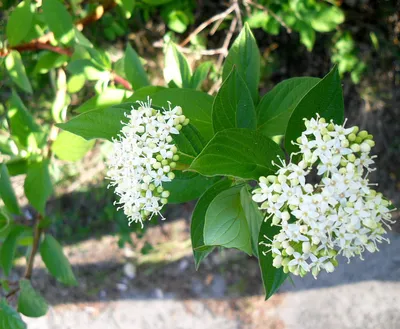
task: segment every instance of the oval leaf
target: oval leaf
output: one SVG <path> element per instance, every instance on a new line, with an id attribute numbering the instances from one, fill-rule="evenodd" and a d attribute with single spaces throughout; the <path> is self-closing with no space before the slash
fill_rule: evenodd
<path id="1" fill-rule="evenodd" d="M 341 83 L 337 67 L 336 66 L 320 81 L 303 97 L 294 110 L 289 120 L 285 136 L 285 148 L 288 153 L 296 152 L 299 148 L 297 146 L 292 144 L 301 134 L 305 128 L 303 120 L 305 118 L 310 119 L 316 116 L 317 113 L 328 121 L 332 119 L 337 124 L 341 124 L 344 119 L 344 103 Z"/>
<path id="2" fill-rule="evenodd" d="M 261 225 L 258 242 L 259 263 L 262 275 L 262 278 L 266 296 L 265 300 L 266 299 L 270 298 L 279 288 L 287 278 L 289 275 L 284 273 L 282 268 L 278 269 L 273 266 L 273 259 L 272 254 L 268 249 L 263 243 L 264 242 L 270 243 L 268 239 L 273 239 L 274 235 L 278 234 L 281 227 L 277 226 L 271 226 L 271 221 L 263 221 Z"/>
<path id="3" fill-rule="evenodd" d="M 3 269 L 5 275 L 8 276 L 10 272 L 12 267 L 16 249 L 17 245 L 17 240 L 20 235 L 24 232 L 24 228 L 20 226 L 16 226 L 18 227 L 15 227 L 10 231 L 2 245 L 0 253 L 0 258 L 1 266 Z"/>
<path id="4" fill-rule="evenodd" d="M 167 182 L 162 185 L 166 190 L 170 192 L 170 196 L 168 198 L 168 203 L 172 203 L 172 204 L 188 202 L 196 199 L 200 197 L 211 185 L 215 183 L 216 178 L 205 177 L 193 172 L 189 172 L 175 171 L 175 178 L 171 182 Z"/>
<path id="5" fill-rule="evenodd" d="M 34 317 L 34 318 L 43 316 L 47 313 L 48 307 L 47 303 L 41 295 L 34 290 L 29 280 L 23 279 L 19 282 L 20 286 L 20 293 L 18 299 L 18 311 L 26 316 L 30 317 Z"/>
<path id="6" fill-rule="evenodd" d="M 20 214 L 20 210 L 16 196 L 13 188 L 11 184 L 9 173 L 6 164 L 4 164 L 4 163 L 0 165 L 0 197 L 3 201 L 6 207 L 11 213 L 16 214 Z"/>
<path id="7" fill-rule="evenodd" d="M 256 114 L 254 104 L 249 91 L 244 81 L 237 72 L 234 66 L 231 73 L 223 83 L 214 100 L 212 113 L 213 127 L 215 132 L 221 131 L 225 129 L 234 128 L 243 128 L 256 129 Z"/>
<path id="8" fill-rule="evenodd" d="M 88 151 L 91 150 L 94 145 L 95 141 L 94 140 L 88 141 L 83 138 L 79 136 L 66 131 L 62 131 L 58 136 L 52 145 L 52 150 L 55 155 L 59 158 L 63 160 L 70 161 L 77 161 L 83 158 Z"/>
<path id="9" fill-rule="evenodd" d="M 16 85 L 27 93 L 32 94 L 32 88 L 28 78 L 19 52 L 14 50 L 10 51 L 5 60 L 5 66 L 12 80 Z"/>
<path id="10" fill-rule="evenodd" d="M 169 83 L 172 81 L 177 86 L 183 88 L 190 88 L 192 74 L 191 69 L 185 57 L 177 48 L 175 44 L 169 43 L 166 48 L 165 53 L 165 60 L 164 77 L 166 82 Z"/>
<path id="11" fill-rule="evenodd" d="M 285 80 L 277 85 L 262 98 L 257 108 L 257 130 L 261 132 L 267 136 L 284 135 L 286 130 L 287 124 L 294 109 L 302 98 L 307 94 L 309 90 L 315 86 L 320 80 L 320 78 L 304 77 Z"/>
<path id="12" fill-rule="evenodd" d="M 252 256 L 251 236 L 247 221 L 240 200 L 240 191 L 243 186 L 235 186 L 218 194 L 211 202 L 206 212 L 204 228 L 204 244 L 210 246 L 222 246 L 228 248 L 235 248 L 243 251 Z"/>
<path id="13" fill-rule="evenodd" d="M 49 167 L 49 159 L 41 162 L 29 163 L 27 173 L 24 184 L 24 188 L 25 194 L 29 201 L 32 206 L 39 212 L 44 215 L 47 200 L 52 193 L 53 188 L 52 185 L 48 165 Z"/>
<path id="14" fill-rule="evenodd" d="M 244 27 L 230 49 L 223 68 L 223 80 L 226 80 L 233 68 L 235 66 L 247 85 L 254 103 L 258 102 L 258 87 L 260 80 L 260 53 L 254 37 L 248 24 L 246 23 Z"/>
<path id="15" fill-rule="evenodd" d="M 74 41 L 75 33 L 73 22 L 71 17 L 63 3 L 57 0 L 44 0 L 42 6 L 44 18 L 50 29 L 54 34 L 57 40 L 64 44 L 69 44 L 73 39 Z"/>
<path id="16" fill-rule="evenodd" d="M 19 314 L 11 307 L 7 304 L 6 299 L 2 299 L 0 302 L 0 328 L 9 329 L 26 329 L 26 325 L 22 320 Z"/>
<path id="17" fill-rule="evenodd" d="M 134 90 L 150 85 L 150 83 L 147 77 L 147 73 L 145 71 L 141 62 L 140 58 L 134 49 L 128 44 L 125 53 L 124 63 L 125 73 L 128 80 L 131 84 Z"/>
<path id="18" fill-rule="evenodd" d="M 245 179 L 257 179 L 261 176 L 265 176 L 276 172 L 276 167 L 272 166 L 272 161 L 278 161 L 277 156 L 284 158 L 283 152 L 277 144 L 267 137 L 258 132 L 247 129 L 242 129 L 237 128 L 233 129 L 229 129 L 219 132 L 215 136 L 207 145 L 191 164 L 190 169 L 206 176 L 210 176 L 225 175 L 239 177 Z"/>
<path id="19" fill-rule="evenodd" d="M 198 201 L 192 214 L 191 225 L 191 238 L 194 257 L 196 268 L 197 270 L 200 264 L 200 262 L 215 248 L 212 246 L 206 246 L 204 242 L 204 227 L 206 212 L 210 204 L 215 197 L 223 191 L 227 189 L 232 185 L 232 181 L 228 180 L 221 180 L 213 185 L 205 192 Z"/>
<path id="20" fill-rule="evenodd" d="M 72 270 L 71 266 L 68 260 L 64 254 L 62 248 L 58 242 L 50 235 L 46 235 L 43 241 L 40 246 L 40 252 L 42 259 L 46 266 L 49 272 L 59 281 L 67 285 L 76 286 L 77 282 Z"/>
<path id="21" fill-rule="evenodd" d="M 240 194 L 241 205 L 244 211 L 247 222 L 250 230 L 251 238 L 251 242 L 253 254 L 258 258 L 258 241 L 261 224 L 263 220 L 263 215 L 258 208 L 257 204 L 253 201 L 251 195 L 248 190 L 248 186 L 246 185 L 241 189 Z"/>
<path id="22" fill-rule="evenodd" d="M 7 24 L 6 29 L 6 33 L 10 46 L 14 46 L 19 44 L 28 34 L 32 26 L 33 14 L 31 8 L 31 4 L 30 0 L 26 0 L 21 2 L 20 2 L 18 6 L 14 9 L 9 18 Z M 23 22 L 23 24 L 20 23 Z"/>

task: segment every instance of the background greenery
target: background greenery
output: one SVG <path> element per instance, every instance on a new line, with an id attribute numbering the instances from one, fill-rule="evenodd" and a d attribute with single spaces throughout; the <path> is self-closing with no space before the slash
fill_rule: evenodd
<path id="1" fill-rule="evenodd" d="M 0 129 L 1 195 L 5 206 L 1 209 L 2 245 L 0 258 L 3 271 L 3 297 L 12 304 L 12 298 L 18 291 L 8 284 L 8 277 L 16 254 L 27 254 L 28 265 L 23 275 L 28 280 L 32 273 L 30 258 L 36 254 L 35 236 L 46 234 L 39 251 L 49 271 L 61 282 L 75 285 L 75 279 L 55 237 L 67 243 L 111 231 L 119 235 L 119 245 L 132 242 L 130 233 L 139 229 L 127 227 L 124 215 L 114 209 L 112 192 L 106 189 L 100 164 L 110 145 L 90 142 L 64 131 L 60 132 L 55 125 L 94 108 L 104 108 L 160 91 L 161 86 L 198 89 L 214 95 L 230 72 L 222 68 L 223 60 L 245 22 L 251 27 L 261 51 L 261 69 L 249 73 L 248 81 L 250 97 L 258 97 L 258 78 L 263 93 L 284 79 L 296 76 L 323 76 L 335 63 L 344 81 L 346 117 L 375 134 L 378 147 L 381 186 L 396 204 L 399 171 L 397 157 L 400 149 L 398 116 L 399 52 L 399 19 L 397 1 L 318 1 L 308 0 L 286 1 L 234 1 L 230 2 L 177 0 L 110 1 L 100 2 L 45 0 L 41 2 L 23 1 L 5 1 L 1 3 L 0 50 Z M 25 315 L 40 316 L 30 312 L 29 298 L 20 298 L 19 311 Z M 21 293 L 33 296 L 29 281 L 25 279 L 20 285 Z M 12 193 L 10 179 L 15 183 L 19 178 L 23 191 Z M 265 123 L 266 132 L 272 125 L 268 118 L 257 118 Z M 63 266 L 61 272 L 51 262 L 57 258 Z M 3 300 L 2 312 L 12 312 Z M 232 55 L 227 57 L 226 63 L 237 61 Z M 40 304 L 35 308 L 45 312 L 47 308 Z M 245 32 L 237 39 L 250 37 Z"/>

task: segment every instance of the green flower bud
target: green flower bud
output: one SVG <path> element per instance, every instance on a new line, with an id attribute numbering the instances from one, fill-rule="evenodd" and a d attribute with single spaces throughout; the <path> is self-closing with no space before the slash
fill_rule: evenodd
<path id="1" fill-rule="evenodd" d="M 176 146 L 174 144 L 171 148 L 171 150 L 174 154 L 177 153 L 178 150 Z"/>
<path id="2" fill-rule="evenodd" d="M 166 198 L 168 198 L 170 196 L 170 192 L 168 191 L 164 191 L 161 193 L 161 197 Z"/>
<path id="3" fill-rule="evenodd" d="M 332 123 L 330 123 L 327 127 L 328 131 L 334 131 L 335 129 L 335 125 Z"/>
<path id="4" fill-rule="evenodd" d="M 168 160 L 164 159 L 161 161 L 161 165 L 164 166 L 168 164 L 170 162 Z"/>
<path id="5" fill-rule="evenodd" d="M 353 133 L 352 133 L 347 136 L 349 137 L 347 137 L 350 142 L 354 142 L 356 139 L 356 135 Z"/>
<path id="6" fill-rule="evenodd" d="M 164 198 L 161 198 L 160 202 L 165 205 L 166 204 L 168 203 L 168 199 Z"/>
<path id="7" fill-rule="evenodd" d="M 181 124 L 177 124 L 179 125 L 176 125 L 176 128 L 179 132 L 182 128 L 182 125 Z"/>
<path id="8" fill-rule="evenodd" d="M 353 163 L 356 159 L 355 155 L 354 154 L 351 154 L 347 155 L 348 162 L 349 161 Z"/>
<path id="9" fill-rule="evenodd" d="M 359 129 L 359 127 L 358 126 L 354 126 L 353 129 L 353 133 L 356 134 L 358 133 Z"/>
<path id="10" fill-rule="evenodd" d="M 175 174 L 173 172 L 169 172 L 167 176 L 168 176 L 169 179 L 173 180 L 175 178 Z"/>
<path id="11" fill-rule="evenodd" d="M 375 142 L 373 140 L 369 139 L 368 139 L 364 141 L 366 142 L 364 143 L 367 143 L 371 148 L 375 146 Z"/>
<path id="12" fill-rule="evenodd" d="M 363 141 L 368 135 L 368 132 L 365 130 L 363 130 L 358 133 L 358 137 L 362 138 Z"/>
<path id="13" fill-rule="evenodd" d="M 164 159 L 163 158 L 159 153 L 156 157 L 156 160 L 160 162 Z"/>
<path id="14" fill-rule="evenodd" d="M 359 136 L 357 136 L 355 142 L 355 143 L 360 144 L 362 143 L 363 139 Z"/>
<path id="15" fill-rule="evenodd" d="M 178 161 L 179 159 L 179 155 L 175 154 L 174 156 L 173 154 L 172 160 L 174 161 Z"/>
<path id="16" fill-rule="evenodd" d="M 182 125 L 185 126 L 189 124 L 190 123 L 190 119 L 186 118 L 183 122 Z"/>
<path id="17" fill-rule="evenodd" d="M 171 166 L 169 167 L 173 169 L 176 168 L 176 162 L 170 162 L 169 166 Z"/>
<path id="18" fill-rule="evenodd" d="M 150 191 L 154 191 L 156 187 L 152 182 L 151 185 L 150 183 L 148 187 Z"/>
<path id="19" fill-rule="evenodd" d="M 171 169 L 169 165 L 165 166 L 163 168 L 164 173 L 167 173 L 171 171 Z"/>
<path id="20" fill-rule="evenodd" d="M 360 152 L 361 149 L 359 144 L 352 144 L 351 147 L 350 147 L 353 152 L 356 152 L 354 153 Z"/>
<path id="21" fill-rule="evenodd" d="M 373 135 L 372 134 L 368 134 L 368 135 L 365 139 L 369 140 L 373 140 Z"/>
<path id="22" fill-rule="evenodd" d="M 158 193 L 162 193 L 164 190 L 165 189 L 161 186 L 158 186 L 156 190 Z"/>
<path id="23" fill-rule="evenodd" d="M 161 168 L 161 163 L 159 162 L 157 162 L 153 164 L 152 167 L 157 170 L 160 168 Z"/>

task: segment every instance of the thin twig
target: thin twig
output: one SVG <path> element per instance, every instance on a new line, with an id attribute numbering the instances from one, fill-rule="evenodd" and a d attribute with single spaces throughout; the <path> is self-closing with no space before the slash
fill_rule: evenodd
<path id="1" fill-rule="evenodd" d="M 114 72 L 112 72 L 112 76 L 114 81 L 115 82 L 121 85 L 126 89 L 128 90 L 132 90 L 132 87 L 130 83 L 125 79 Z"/>
<path id="2" fill-rule="evenodd" d="M 63 55 L 66 55 L 70 57 L 72 56 L 73 52 L 70 48 L 62 48 L 57 46 L 53 46 L 50 44 L 37 41 L 33 41 L 28 43 L 19 45 L 5 49 L 0 49 L 0 57 L 5 57 L 10 51 L 11 50 L 16 50 L 20 52 L 26 51 L 45 50 L 49 50 L 49 51 Z"/>
<path id="3" fill-rule="evenodd" d="M 226 54 L 227 50 L 222 48 L 212 49 L 199 50 L 182 47 L 178 45 L 177 46 L 178 50 L 183 53 L 190 54 L 196 54 L 204 56 L 211 56 L 223 54 Z M 165 44 L 161 41 L 157 41 L 151 45 L 155 48 L 163 48 Z"/>
<path id="4" fill-rule="evenodd" d="M 223 44 L 222 49 L 226 49 L 226 51 L 225 53 L 221 53 L 218 59 L 216 66 L 217 71 L 219 71 L 219 70 L 222 65 L 222 63 L 227 54 L 230 42 L 232 38 L 236 28 L 238 21 L 238 20 L 235 16 L 232 20 L 229 30 Z"/>
<path id="5" fill-rule="evenodd" d="M 181 48 L 182 47 L 189 43 L 192 38 L 203 30 L 208 26 L 214 22 L 227 17 L 231 12 L 235 10 L 236 7 L 237 6 L 233 5 L 223 12 L 216 15 L 210 18 L 201 24 L 180 43 Z"/>
<path id="6" fill-rule="evenodd" d="M 264 11 L 268 14 L 270 15 L 276 20 L 286 29 L 288 33 L 291 33 L 292 31 L 290 27 L 285 23 L 281 17 L 276 14 L 267 7 L 260 4 L 252 1 L 253 0 L 244 0 L 244 2 L 246 2 L 254 7 Z"/>
<path id="7" fill-rule="evenodd" d="M 238 0 L 233 0 L 233 3 L 235 7 L 235 13 L 238 20 L 238 24 L 239 30 L 242 30 L 243 26 L 243 23 L 241 13 L 240 6 Z"/>
<path id="8" fill-rule="evenodd" d="M 38 249 L 39 244 L 42 231 L 42 229 L 40 226 L 40 220 L 42 219 L 41 215 L 38 215 L 36 219 L 36 223 L 35 227 L 34 236 L 32 247 L 29 257 L 27 265 L 24 276 L 26 279 L 30 280 L 32 275 L 34 261 L 36 253 Z"/>

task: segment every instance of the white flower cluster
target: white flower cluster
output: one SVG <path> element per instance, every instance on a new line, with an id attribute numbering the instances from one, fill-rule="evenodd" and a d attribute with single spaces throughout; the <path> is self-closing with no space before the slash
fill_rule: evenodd
<path id="1" fill-rule="evenodd" d="M 108 186 L 115 186 L 115 193 L 120 197 L 119 201 L 114 203 L 120 204 L 123 209 L 129 220 L 129 225 L 133 222 L 140 222 L 142 226 L 145 219 L 150 219 L 155 215 L 159 215 L 163 218 L 160 212 L 170 193 L 163 189 L 162 183 L 171 181 L 175 176 L 171 170 L 176 167 L 176 162 L 179 158 L 176 147 L 173 143 L 172 134 L 178 134 L 184 125 L 188 124 L 189 120 L 182 113 L 181 107 L 177 106 L 171 109 L 170 103 L 168 110 L 159 111 L 152 108 L 150 98 L 146 103 L 139 102 L 140 106 L 137 110 L 133 109 L 129 114 L 124 114 L 130 121 L 125 123 L 118 138 L 113 140 L 113 150 L 109 156 L 107 178 L 112 181 Z"/>
<path id="2" fill-rule="evenodd" d="M 266 220 L 272 218 L 272 225 L 280 226 L 280 231 L 271 239 L 265 236 L 265 241 L 261 242 L 273 256 L 273 266 L 278 268 L 283 267 L 283 272 L 303 276 L 310 272 L 316 277 L 321 270 L 332 272 L 338 263 L 336 257 L 339 253 L 349 259 L 357 254 L 361 258 L 365 248 L 371 252 L 378 250 L 377 244 L 387 239 L 382 236 L 387 232 L 383 226 L 391 223 L 390 202 L 384 199 L 382 195 L 371 188 L 367 177 L 369 172 L 373 171 L 374 157 L 369 155 L 374 143 L 371 136 L 365 131 L 359 131 L 358 127 L 346 128 L 344 126 L 328 123 L 317 115 L 317 119 L 305 120 L 306 129 L 294 144 L 299 146 L 300 151 L 292 156 L 301 158 L 297 164 L 291 162 L 287 165 L 283 160 L 275 175 L 259 178 L 259 188 L 254 190 L 253 200 L 261 204 L 260 209 L 265 210 L 269 215 Z M 314 167 L 320 182 L 313 185 L 307 182 L 307 177 Z"/>

